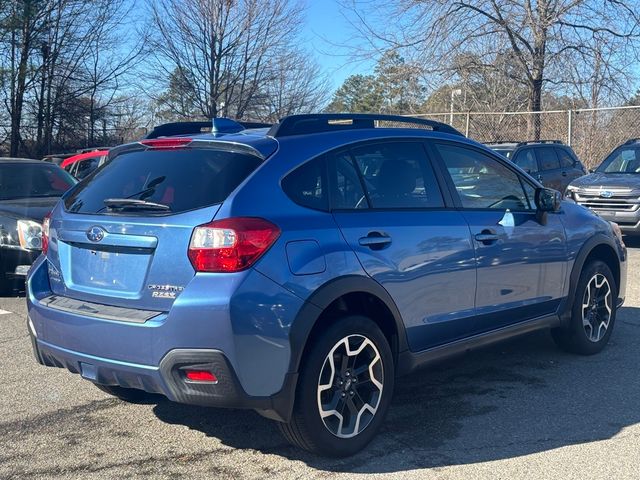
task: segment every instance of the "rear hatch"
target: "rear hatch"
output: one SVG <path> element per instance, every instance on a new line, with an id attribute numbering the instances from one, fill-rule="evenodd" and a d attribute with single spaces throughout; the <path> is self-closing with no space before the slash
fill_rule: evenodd
<path id="1" fill-rule="evenodd" d="M 195 274 L 187 254 L 189 243 L 194 227 L 211 221 L 226 197 L 260 165 L 262 158 L 248 147 L 209 141 L 192 142 L 184 141 L 169 147 L 161 143 L 151 148 L 138 144 L 115 153 L 115 157 L 69 193 L 51 220 L 48 259 L 52 291 L 56 294 L 100 304 L 166 312 Z"/>

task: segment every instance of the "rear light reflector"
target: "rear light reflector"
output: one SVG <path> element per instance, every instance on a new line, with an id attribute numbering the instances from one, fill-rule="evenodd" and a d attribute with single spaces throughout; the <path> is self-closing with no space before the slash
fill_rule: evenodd
<path id="1" fill-rule="evenodd" d="M 189 248 L 188 255 L 194 269 L 198 272 L 236 272 L 249 268 L 270 248 L 280 235 L 280 229 L 275 225 L 261 218 L 247 217 L 238 217 L 214 221 L 210 223 L 196 227 L 193 232 Z"/>
<path id="2" fill-rule="evenodd" d="M 217 383 L 218 381 L 217 377 L 212 373 L 208 371 L 190 370 L 186 370 L 185 375 L 187 379 L 191 381 L 198 382 Z"/>
<path id="3" fill-rule="evenodd" d="M 141 144 L 151 148 L 158 149 L 163 149 L 180 148 L 185 146 L 192 142 L 193 138 L 177 137 L 175 138 L 161 138 L 144 140 L 140 141 Z"/>
<path id="4" fill-rule="evenodd" d="M 42 252 L 45 256 L 48 251 L 49 241 L 49 237 L 50 221 L 51 213 L 49 213 L 43 218 L 42 229 L 42 234 L 41 241 Z"/>

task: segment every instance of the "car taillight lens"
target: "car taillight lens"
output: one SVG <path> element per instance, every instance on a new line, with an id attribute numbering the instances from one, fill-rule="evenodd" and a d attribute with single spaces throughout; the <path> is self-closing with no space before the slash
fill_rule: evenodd
<path id="1" fill-rule="evenodd" d="M 194 269 L 198 272 L 234 272 L 244 270 L 254 264 L 260 256 L 264 254 L 279 237 L 280 229 L 275 225 L 261 218 L 245 217 L 240 217 L 214 221 L 210 223 L 196 227 L 193 232 L 190 243 L 188 255 Z"/>
<path id="2" fill-rule="evenodd" d="M 181 148 L 186 146 L 194 140 L 192 138 L 180 137 L 174 138 L 161 138 L 144 140 L 140 141 L 141 144 L 153 149 L 164 149 Z"/>
<path id="3" fill-rule="evenodd" d="M 50 216 L 50 213 L 44 217 L 42 225 L 42 236 L 41 240 L 42 244 L 42 253 L 46 255 L 48 251 L 49 239 Z"/>

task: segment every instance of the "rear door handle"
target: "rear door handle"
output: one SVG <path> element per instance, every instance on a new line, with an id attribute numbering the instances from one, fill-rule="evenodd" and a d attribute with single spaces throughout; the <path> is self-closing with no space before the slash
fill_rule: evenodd
<path id="1" fill-rule="evenodd" d="M 567 172 L 565 171 L 563 171 L 562 174 L 563 177 L 566 177 L 567 176 Z"/>
<path id="2" fill-rule="evenodd" d="M 386 234 L 381 232 L 373 231 L 374 232 L 369 232 L 367 236 L 359 238 L 359 243 L 361 246 L 365 246 L 373 250 L 380 250 L 391 244 L 392 241 L 391 237 Z"/>
<path id="3" fill-rule="evenodd" d="M 488 229 L 484 229 L 481 233 L 475 235 L 475 239 L 479 242 L 485 245 L 489 245 L 497 241 L 500 237 L 493 231 Z"/>

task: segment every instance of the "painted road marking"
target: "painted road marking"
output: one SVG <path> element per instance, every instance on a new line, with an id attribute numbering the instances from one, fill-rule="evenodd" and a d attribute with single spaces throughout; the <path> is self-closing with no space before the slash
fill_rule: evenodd
<path id="1" fill-rule="evenodd" d="M 0 315 L 9 314 L 10 314 L 13 312 L 7 311 L 0 309 Z"/>

